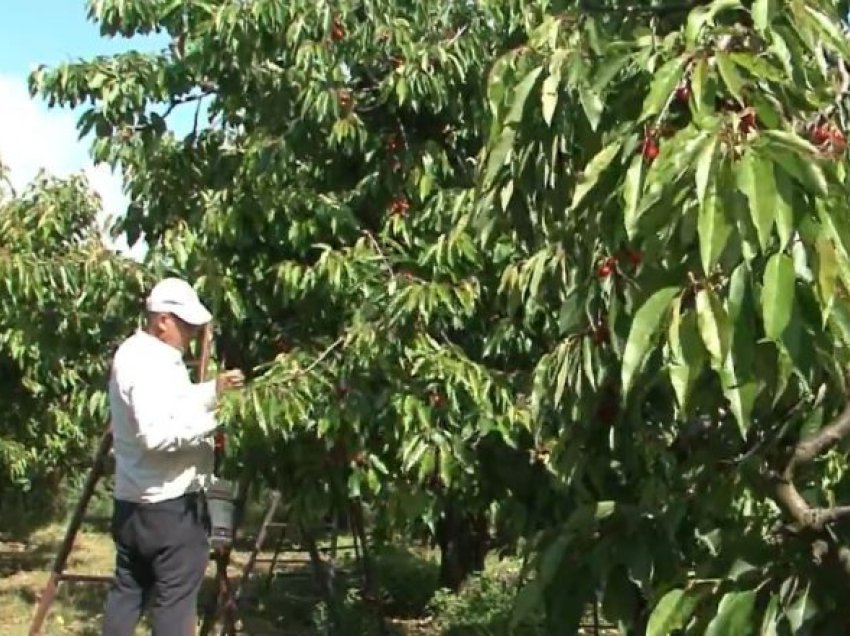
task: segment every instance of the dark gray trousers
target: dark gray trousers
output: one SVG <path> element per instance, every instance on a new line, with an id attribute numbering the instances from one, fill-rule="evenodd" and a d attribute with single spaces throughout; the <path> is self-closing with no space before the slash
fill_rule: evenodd
<path id="1" fill-rule="evenodd" d="M 187 495 L 178 499 L 152 504 L 137 504 L 115 500 L 112 522 L 112 534 L 117 550 L 115 579 L 107 598 L 102 636 L 132 636 L 143 612 L 147 607 L 154 636 L 189 636 L 194 634 L 197 598 L 209 557 L 209 547 L 201 504 L 197 495 Z"/>

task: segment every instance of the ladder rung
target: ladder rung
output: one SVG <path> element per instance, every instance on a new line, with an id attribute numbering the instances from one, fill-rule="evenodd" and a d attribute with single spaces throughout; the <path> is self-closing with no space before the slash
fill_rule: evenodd
<path id="1" fill-rule="evenodd" d="M 113 583 L 113 576 L 107 575 L 94 575 L 71 573 L 64 573 L 59 576 L 59 580 L 65 582 L 101 583 Z"/>

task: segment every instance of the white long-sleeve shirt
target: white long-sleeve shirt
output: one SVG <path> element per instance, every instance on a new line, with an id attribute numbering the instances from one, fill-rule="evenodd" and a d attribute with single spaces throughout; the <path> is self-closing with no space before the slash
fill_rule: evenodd
<path id="1" fill-rule="evenodd" d="M 214 412 L 216 401 L 215 381 L 192 384 L 180 351 L 143 331 L 139 331 L 122 343 L 114 356 L 109 385 L 109 394 L 116 472 L 114 498 L 139 503 L 151 503 L 177 498 L 187 493 L 196 492 L 209 482 L 213 466 L 213 448 L 212 435 L 217 425 Z"/>

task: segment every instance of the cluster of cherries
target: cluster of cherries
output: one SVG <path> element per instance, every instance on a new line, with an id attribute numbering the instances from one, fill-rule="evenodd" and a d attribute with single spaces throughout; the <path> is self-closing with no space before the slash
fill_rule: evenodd
<path id="1" fill-rule="evenodd" d="M 600 278 L 607 278 L 616 271 L 618 263 L 622 260 L 626 260 L 636 267 L 640 265 L 643 259 L 643 253 L 637 250 L 627 250 L 621 255 L 612 255 L 603 260 L 598 267 L 597 274 Z"/>
<path id="2" fill-rule="evenodd" d="M 393 200 L 390 205 L 389 210 L 391 216 L 405 216 L 409 210 L 410 205 L 407 199 L 403 197 L 400 197 Z"/>
<path id="3" fill-rule="evenodd" d="M 822 121 L 810 128 L 810 138 L 812 142 L 819 147 L 830 147 L 836 152 L 843 152 L 847 147 L 847 143 L 845 135 L 842 130 L 833 123 L 828 121 Z"/>
<path id="4" fill-rule="evenodd" d="M 657 139 L 658 129 L 648 129 L 645 135 L 640 148 L 641 153 L 647 163 L 651 163 L 660 155 L 660 148 Z M 739 122 L 739 130 L 744 136 L 757 128 L 757 121 L 756 116 L 752 109 L 747 108 L 740 111 Z M 688 82 L 683 82 L 676 89 L 674 95 L 675 101 L 683 105 L 687 104 L 691 98 L 692 90 Z"/>

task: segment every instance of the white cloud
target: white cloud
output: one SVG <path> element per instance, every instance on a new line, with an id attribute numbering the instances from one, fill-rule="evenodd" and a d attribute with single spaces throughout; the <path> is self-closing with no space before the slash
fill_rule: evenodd
<path id="1" fill-rule="evenodd" d="M 30 98 L 25 78 L 0 74 L 0 159 L 7 167 L 12 185 L 19 191 L 42 169 L 59 177 L 82 171 L 86 176 L 90 185 L 101 197 L 103 209 L 101 222 L 106 222 L 125 212 L 128 201 L 122 190 L 121 174 L 113 173 L 106 165 L 94 166 L 88 154 L 87 142 L 78 140 L 76 125 L 77 116 L 66 110 L 49 108 L 40 100 Z M 137 258 L 144 254 L 144 246 L 141 241 L 130 250 L 123 239 L 111 244 L 123 252 Z"/>

